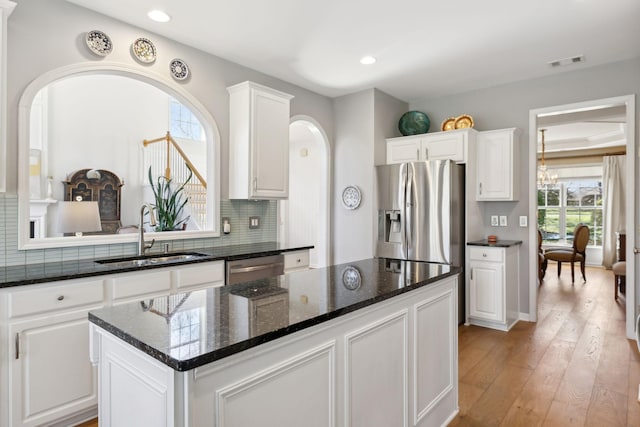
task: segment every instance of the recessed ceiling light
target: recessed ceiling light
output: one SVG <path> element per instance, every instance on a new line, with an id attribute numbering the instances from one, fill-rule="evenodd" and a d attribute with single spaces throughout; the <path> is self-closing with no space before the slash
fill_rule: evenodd
<path id="1" fill-rule="evenodd" d="M 363 56 L 365 57 L 361 58 L 360 63 L 364 65 L 369 65 L 373 64 L 377 61 L 375 57 L 371 56 Z"/>
<path id="2" fill-rule="evenodd" d="M 171 19 L 169 15 L 163 11 L 159 10 L 153 10 L 148 12 L 148 17 L 152 20 L 158 22 L 163 22 L 161 23 L 167 22 Z"/>

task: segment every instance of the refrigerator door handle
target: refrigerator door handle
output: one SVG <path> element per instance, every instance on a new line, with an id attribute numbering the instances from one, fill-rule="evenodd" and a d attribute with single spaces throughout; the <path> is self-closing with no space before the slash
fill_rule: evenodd
<path id="1" fill-rule="evenodd" d="M 400 209 L 400 214 L 401 228 L 400 232 L 401 238 L 401 247 L 403 255 L 406 259 L 407 251 L 407 244 L 406 231 L 407 221 L 405 204 L 406 200 L 406 195 L 407 173 L 408 164 L 405 163 L 400 166 L 400 176 L 399 189 L 398 194 L 400 199 L 398 206 Z"/>
<path id="2" fill-rule="evenodd" d="M 408 259 L 409 250 L 413 249 L 412 232 L 412 226 L 414 219 L 412 215 L 413 209 L 413 188 L 414 172 L 409 168 L 413 165 L 409 164 L 407 165 L 406 180 L 406 187 L 404 195 L 404 214 L 405 234 L 406 248 L 405 255 Z"/>

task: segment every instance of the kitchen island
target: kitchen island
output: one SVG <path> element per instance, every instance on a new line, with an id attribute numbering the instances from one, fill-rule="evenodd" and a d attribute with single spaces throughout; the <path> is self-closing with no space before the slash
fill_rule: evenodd
<path id="1" fill-rule="evenodd" d="M 457 412 L 457 281 L 461 269 L 446 265 L 382 259 L 371 259 L 320 269 L 297 272 L 264 280 L 171 295 L 91 311 L 91 361 L 98 366 L 100 426 L 280 426 L 444 426 Z"/>

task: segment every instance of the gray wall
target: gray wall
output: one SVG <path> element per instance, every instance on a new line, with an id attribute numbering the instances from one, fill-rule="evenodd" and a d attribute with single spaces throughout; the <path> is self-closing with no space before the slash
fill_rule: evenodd
<path id="1" fill-rule="evenodd" d="M 397 134 L 397 123 L 401 115 L 407 111 L 408 104 L 390 96 L 376 89 L 370 89 L 353 94 L 335 98 L 334 103 L 335 142 L 333 164 L 334 175 L 333 189 L 334 199 L 332 218 L 333 264 L 343 263 L 372 257 L 374 253 L 377 211 L 375 176 L 374 165 L 386 163 L 386 139 Z M 352 210 L 344 209 L 341 200 L 341 195 L 345 185 L 358 185 L 362 193 L 362 202 L 359 208 Z"/>
<path id="2" fill-rule="evenodd" d="M 291 106 L 291 115 L 303 114 L 315 118 L 331 139 L 334 134 L 331 99 L 314 93 L 283 81 L 222 59 L 130 25 L 112 19 L 61 0 L 21 0 L 9 19 L 8 32 L 8 60 L 7 69 L 8 103 L 7 192 L 15 192 L 17 184 L 17 108 L 20 97 L 25 88 L 32 80 L 46 72 L 66 65 L 85 62 L 110 62 L 121 63 L 155 73 L 172 83 L 167 64 L 174 58 L 181 58 L 189 65 L 192 76 L 180 84 L 204 105 L 214 118 L 221 133 L 221 186 L 222 198 L 226 198 L 228 185 L 228 118 L 229 105 L 226 87 L 247 80 L 257 82 L 294 95 Z M 107 58 L 101 58 L 91 53 L 85 45 L 84 36 L 86 31 L 98 29 L 109 35 L 114 45 L 113 51 Z M 157 49 L 157 60 L 152 64 L 144 65 L 137 62 L 130 52 L 130 44 L 139 37 L 146 37 L 153 41 Z"/>
<path id="3" fill-rule="evenodd" d="M 333 179 L 332 234 L 332 265 L 372 257 L 372 220 L 371 213 L 374 208 L 372 176 L 373 158 L 374 116 L 373 112 L 374 90 L 367 90 L 334 99 L 335 144 L 333 154 Z M 341 201 L 342 190 L 348 185 L 356 185 L 361 191 L 363 197 L 358 209 L 350 210 L 344 208 Z"/>
<path id="4" fill-rule="evenodd" d="M 474 118 L 476 130 L 486 130 L 516 127 L 522 129 L 520 157 L 520 200 L 516 202 L 479 202 L 484 228 L 484 235 L 497 234 L 499 238 L 523 240 L 525 244 L 521 247 L 520 254 L 521 265 L 520 274 L 520 311 L 527 313 L 529 309 L 529 253 L 528 228 L 518 228 L 518 216 L 529 214 L 528 187 L 530 180 L 534 179 L 534 171 L 529 171 L 529 110 L 534 109 L 583 101 L 640 93 L 640 57 L 636 59 L 589 68 L 580 67 L 572 71 L 561 72 L 552 76 L 513 83 L 440 98 L 424 99 L 410 103 L 410 108 L 424 112 L 431 118 L 433 131 L 439 130 L 439 124 L 448 117 L 469 114 Z M 490 227 L 490 215 L 508 215 L 509 226 L 505 228 Z M 635 146 L 638 147 L 638 119 L 636 115 L 636 137 Z M 529 226 L 536 226 L 535 218 L 529 218 Z M 636 113 L 640 112 L 638 105 L 640 97 L 636 97 Z M 636 201 L 640 200 L 636 193 Z"/>
<path id="5" fill-rule="evenodd" d="M 232 234 L 200 241 L 175 241 L 170 243 L 173 249 L 192 248 L 277 240 L 276 202 L 226 201 L 228 190 L 228 120 L 229 102 L 226 87 L 247 80 L 257 82 L 294 95 L 291 105 L 291 115 L 305 115 L 313 118 L 321 125 L 332 143 L 334 133 L 332 100 L 299 87 L 253 70 L 82 8 L 62 0 L 21 0 L 9 19 L 7 62 L 7 195 L 0 195 L 0 266 L 75 259 L 99 256 L 128 255 L 135 252 L 135 244 L 123 244 L 23 251 L 17 250 L 17 201 L 18 125 L 18 103 L 24 90 L 34 79 L 51 70 L 77 63 L 117 63 L 154 73 L 167 82 L 180 85 L 202 103 L 215 120 L 221 136 L 221 216 L 229 216 L 232 220 Z M 106 58 L 100 58 L 89 51 L 84 40 L 85 32 L 95 29 L 103 31 L 109 35 L 114 45 L 113 52 Z M 153 41 L 157 49 L 157 61 L 148 65 L 139 64 L 130 53 L 130 44 L 139 37 L 146 37 Z M 181 58 L 188 64 L 192 75 L 189 79 L 177 83 L 169 76 L 168 65 L 173 58 Z M 260 230 L 245 230 L 243 226 L 254 213 L 264 217 Z"/>

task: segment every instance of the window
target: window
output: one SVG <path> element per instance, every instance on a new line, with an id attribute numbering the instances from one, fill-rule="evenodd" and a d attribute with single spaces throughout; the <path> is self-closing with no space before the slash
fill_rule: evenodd
<path id="1" fill-rule="evenodd" d="M 590 228 L 589 246 L 602 246 L 602 178 L 591 178 L 589 179 L 573 179 L 538 189 L 538 226 L 542 233 L 544 243 L 564 242 L 572 244 L 574 227 L 581 222 L 585 224 Z"/>
<path id="2" fill-rule="evenodd" d="M 192 111 L 174 98 L 170 98 L 169 108 L 170 118 L 170 129 L 171 135 L 175 138 L 181 138 L 193 140 L 204 141 L 205 138 L 203 129 L 199 121 Z"/>

